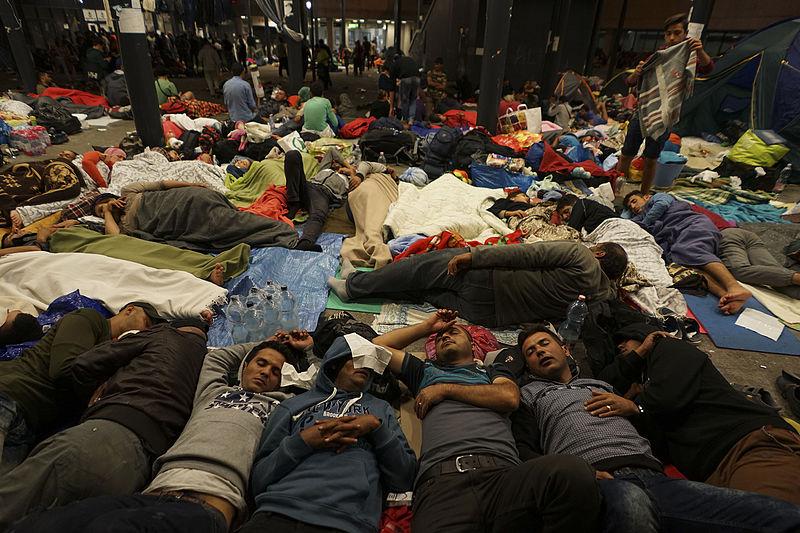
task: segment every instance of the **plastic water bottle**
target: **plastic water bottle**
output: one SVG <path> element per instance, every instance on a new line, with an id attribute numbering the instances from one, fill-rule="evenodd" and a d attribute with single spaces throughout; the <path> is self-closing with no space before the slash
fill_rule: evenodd
<path id="1" fill-rule="evenodd" d="M 387 164 L 387 161 L 384 152 L 380 152 L 379 158 L 378 159 L 378 163 L 385 165 Z"/>
<path id="2" fill-rule="evenodd" d="M 295 297 L 291 293 L 286 286 L 281 286 L 280 313 L 280 322 L 281 326 L 284 330 L 289 331 L 298 327 L 298 322 Z"/>
<path id="3" fill-rule="evenodd" d="M 241 296 L 233 295 L 226 309 L 226 321 L 227 327 L 232 339 L 235 344 L 246 342 L 248 335 L 244 317 L 245 311 L 245 303 Z"/>
<path id="4" fill-rule="evenodd" d="M 773 189 L 773 192 L 782 192 L 787 184 L 792 174 L 792 164 L 788 163 L 780 172 L 777 180 Z"/>
<path id="5" fill-rule="evenodd" d="M 278 329 L 280 329 L 279 310 L 272 295 L 268 293 L 262 303 L 262 310 L 263 320 L 261 338 L 267 338 L 275 334 Z"/>
<path id="6" fill-rule="evenodd" d="M 583 323 L 588 313 L 588 308 L 585 301 L 587 297 L 580 295 L 576 301 L 571 304 L 567 311 L 567 315 L 566 320 L 559 324 L 558 333 L 566 343 L 575 343 L 580 337 Z"/>
<path id="7" fill-rule="evenodd" d="M 621 196 L 623 192 L 627 182 L 624 176 L 619 176 L 616 181 L 614 191 L 615 196 L 617 197 Z"/>
<path id="8" fill-rule="evenodd" d="M 362 153 L 360 148 L 357 143 L 353 149 L 353 165 L 356 166 L 361 162 L 362 158 Z"/>

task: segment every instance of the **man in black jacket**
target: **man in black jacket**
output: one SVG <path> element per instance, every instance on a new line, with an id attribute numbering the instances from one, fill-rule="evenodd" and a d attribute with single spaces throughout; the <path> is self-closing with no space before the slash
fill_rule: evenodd
<path id="1" fill-rule="evenodd" d="M 769 407 L 752 402 L 735 390 L 716 368 L 706 353 L 683 341 L 669 337 L 666 333 L 646 324 L 634 324 L 619 330 L 615 335 L 621 354 L 613 364 L 617 370 L 611 383 L 617 391 L 629 391 L 635 402 L 608 392 L 595 396 L 588 406 L 594 416 L 635 416 L 640 418 L 645 431 L 658 449 L 688 478 L 718 486 L 755 492 L 800 504 L 800 493 L 797 489 L 797 481 L 800 477 L 800 435 Z"/>
<path id="2" fill-rule="evenodd" d="M 0 478 L 0 530 L 4 530 L 13 522 L 35 508 L 48 508 L 93 496 L 129 494 L 141 489 L 150 477 L 152 459 L 164 453 L 181 432 L 190 414 L 198 377 L 206 351 L 206 324 L 197 319 L 175 321 L 98 345 L 77 358 L 72 367 L 76 390 L 95 391 L 80 424 L 58 433 L 39 444 L 25 461 Z"/>

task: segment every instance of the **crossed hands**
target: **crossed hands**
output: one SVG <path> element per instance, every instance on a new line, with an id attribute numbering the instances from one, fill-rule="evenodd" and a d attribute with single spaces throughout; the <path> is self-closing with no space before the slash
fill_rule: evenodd
<path id="1" fill-rule="evenodd" d="M 314 344 L 314 340 L 313 339 L 307 330 L 295 329 L 289 332 L 281 330 L 277 331 L 273 337 L 278 342 L 289 346 L 299 351 L 303 351 Z"/>
<path id="2" fill-rule="evenodd" d="M 381 424 L 380 420 L 373 415 L 362 415 L 358 416 L 344 416 L 333 419 L 317 420 L 314 425 L 306 428 L 299 433 L 307 445 L 317 450 L 330 449 L 340 453 L 348 447 L 357 443 L 359 438 L 365 436 L 378 428 Z"/>

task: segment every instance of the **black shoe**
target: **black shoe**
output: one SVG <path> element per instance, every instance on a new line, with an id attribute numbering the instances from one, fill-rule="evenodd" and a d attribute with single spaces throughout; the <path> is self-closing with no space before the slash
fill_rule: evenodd
<path id="1" fill-rule="evenodd" d="M 752 386 L 740 385 L 733 383 L 730 385 L 736 390 L 741 393 L 749 400 L 757 404 L 765 406 L 777 412 L 781 410 L 780 406 L 777 405 L 770 392 L 762 388 L 754 387 Z"/>
<path id="2" fill-rule="evenodd" d="M 322 252 L 322 247 L 306 239 L 300 239 L 296 245 L 294 249 L 305 251 Z"/>
<path id="3" fill-rule="evenodd" d="M 786 400 L 790 410 L 794 416 L 800 419 L 800 377 L 788 371 L 783 370 L 776 380 L 776 384 L 781 394 Z"/>

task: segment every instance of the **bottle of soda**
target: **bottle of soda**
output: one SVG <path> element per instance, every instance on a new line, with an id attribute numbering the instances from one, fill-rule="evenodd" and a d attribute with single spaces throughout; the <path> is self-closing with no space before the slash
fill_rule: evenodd
<path id="1" fill-rule="evenodd" d="M 566 343 L 575 343 L 580 337 L 583 323 L 588 313 L 588 308 L 586 302 L 586 296 L 580 295 L 576 301 L 571 304 L 567 311 L 567 318 L 559 326 L 558 333 Z"/>

